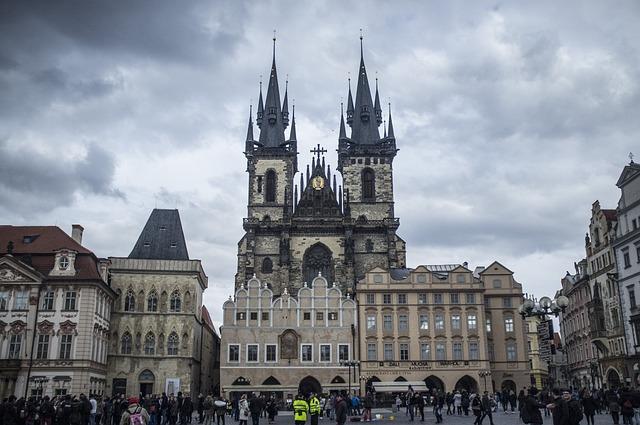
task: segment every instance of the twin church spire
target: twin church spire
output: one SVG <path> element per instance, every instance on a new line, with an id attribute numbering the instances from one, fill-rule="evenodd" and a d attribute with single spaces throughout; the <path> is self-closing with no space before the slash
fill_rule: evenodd
<path id="1" fill-rule="evenodd" d="M 389 104 L 388 126 L 381 139 L 378 127 L 383 123 L 382 111 L 377 78 L 375 85 L 375 96 L 372 96 L 364 60 L 363 37 L 360 36 L 360 61 L 355 96 L 355 102 L 351 89 L 351 82 L 349 78 L 348 97 L 346 111 L 346 123 L 351 129 L 351 134 L 348 138 L 342 106 L 341 113 L 339 139 L 343 145 L 372 145 L 386 144 L 394 139 L 394 133 Z M 285 130 L 289 124 L 288 89 L 288 80 L 286 84 L 283 103 L 280 102 L 280 96 L 275 57 L 275 36 L 273 42 L 273 56 L 266 96 L 264 102 L 261 81 L 257 110 L 256 123 L 260 130 L 259 139 L 254 141 L 251 108 L 247 133 L 245 154 L 252 157 L 254 150 L 266 150 L 273 154 L 278 150 L 285 151 L 289 153 L 296 153 L 297 145 L 295 123 L 295 105 L 292 114 L 291 127 L 288 140 L 285 136 Z"/>

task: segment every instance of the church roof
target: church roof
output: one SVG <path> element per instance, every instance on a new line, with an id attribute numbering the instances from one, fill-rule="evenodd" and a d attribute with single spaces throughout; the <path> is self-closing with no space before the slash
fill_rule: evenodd
<path id="1" fill-rule="evenodd" d="M 136 243 L 128 258 L 143 259 L 174 260 L 189 260 L 187 249 L 180 218 L 179 213 L 177 209 L 154 209 L 151 214 Z"/>
<path id="2" fill-rule="evenodd" d="M 351 137 L 352 141 L 359 144 L 376 144 L 380 142 L 380 136 L 378 130 L 378 121 L 376 117 L 379 107 L 379 99 L 378 105 L 374 105 L 369 84 L 363 56 L 362 43 L 362 36 L 361 38 L 361 54 L 356 91 Z"/>

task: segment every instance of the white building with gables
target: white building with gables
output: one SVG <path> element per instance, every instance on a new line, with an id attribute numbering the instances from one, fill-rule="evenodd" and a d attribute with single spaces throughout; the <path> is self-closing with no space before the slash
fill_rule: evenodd
<path id="1" fill-rule="evenodd" d="M 275 393 L 279 398 L 295 395 L 299 391 L 307 394 L 312 391 L 320 393 L 348 389 L 350 381 L 353 388 L 357 387 L 358 375 L 353 367 L 341 366 L 342 362 L 353 360 L 358 355 L 354 351 L 357 347 L 357 310 L 355 301 L 342 293 L 335 283 L 329 284 L 323 276 L 317 276 L 309 287 L 306 283 L 298 290 L 297 297 L 292 296 L 285 287 L 282 295 L 274 299 L 274 295 L 268 284 L 254 277 L 248 281 L 247 286 L 241 285 L 236 292 L 223 306 L 224 316 L 221 331 L 221 388 L 225 396 L 232 398 L 242 392 L 255 391 L 265 394 Z"/>

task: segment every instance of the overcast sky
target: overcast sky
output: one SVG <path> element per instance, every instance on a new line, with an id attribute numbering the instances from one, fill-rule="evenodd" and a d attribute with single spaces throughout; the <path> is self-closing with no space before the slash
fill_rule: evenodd
<path id="1" fill-rule="evenodd" d="M 309 147 L 319 143 L 330 150 L 329 161 L 334 167 L 341 98 L 346 98 L 348 75 L 357 75 L 360 27 L 364 34 L 364 55 L 371 83 L 377 74 L 383 103 L 391 102 L 399 152 L 394 162 L 395 211 L 401 222 L 399 233 L 407 242 L 408 265 L 469 262 L 472 267 L 497 260 L 512 269 L 526 292 L 553 296 L 560 280 L 584 254 L 584 239 L 593 200 L 599 199 L 604 208 L 615 208 L 620 194 L 614 184 L 633 149 L 640 156 L 640 24 L 640 3 L 635 1 L 603 2 L 421 2 L 246 2 L 232 1 L 39 2 L 7 1 L 0 5 L 0 223 L 19 225 L 57 225 L 69 232 L 72 222 L 85 226 L 84 244 L 100 256 L 128 256 L 153 207 L 179 208 L 191 258 L 201 259 L 210 281 L 204 300 L 215 321 L 221 319 L 221 303 L 232 292 L 238 240 L 243 236 L 242 219 L 246 214 L 247 182 L 243 152 L 249 105 L 257 100 L 260 75 L 269 75 L 273 30 L 277 30 L 277 64 L 282 89 L 288 73 L 290 102 L 295 99 L 301 165 L 310 161 Z"/>

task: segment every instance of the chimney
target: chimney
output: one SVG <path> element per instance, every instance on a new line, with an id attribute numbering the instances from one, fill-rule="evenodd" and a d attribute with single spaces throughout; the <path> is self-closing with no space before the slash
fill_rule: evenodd
<path id="1" fill-rule="evenodd" d="M 72 232 L 71 236 L 74 241 L 81 245 L 82 243 L 83 230 L 84 230 L 83 226 L 82 226 L 78 224 L 73 224 L 72 227 Z"/>

